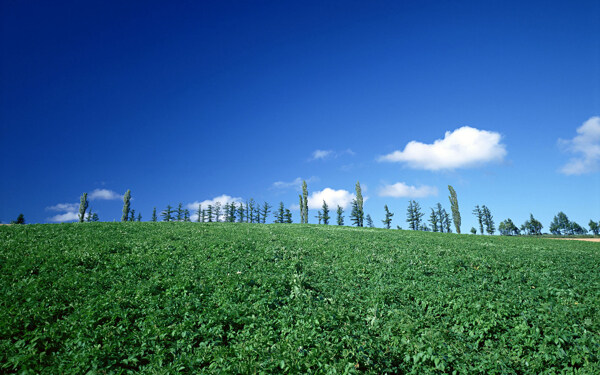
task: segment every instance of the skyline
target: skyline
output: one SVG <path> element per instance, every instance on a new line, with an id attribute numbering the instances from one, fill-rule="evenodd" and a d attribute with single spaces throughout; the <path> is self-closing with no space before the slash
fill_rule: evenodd
<path id="1" fill-rule="evenodd" d="M 2 135 L 0 145 L 3 174 L 0 220 L 5 224 L 23 213 L 28 224 L 71 220 L 81 193 L 88 192 L 91 207 L 103 221 L 120 220 L 123 192 L 132 189 L 132 207 L 148 221 L 155 206 L 159 212 L 169 204 L 191 207 L 205 201 L 250 199 L 295 208 L 301 181 L 307 180 L 311 224 L 324 198 L 332 209 L 339 203 L 347 208 L 357 180 L 362 183 L 366 212 L 380 228 L 386 203 L 394 214 L 392 224 L 406 229 L 405 214 L 409 199 L 418 200 L 425 214 L 439 201 L 449 211 L 447 184 L 456 188 L 465 233 L 477 225 L 471 212 L 475 205 L 488 205 L 497 224 L 510 217 L 518 226 L 533 214 L 547 228 L 559 210 L 586 228 L 589 220 L 600 220 L 600 4 L 591 1 L 572 4 L 567 2 L 424 4 L 307 3 L 215 4 L 77 4 L 3 4 L 0 74 Z M 299 222 L 298 210 L 293 211 L 294 222 Z"/>

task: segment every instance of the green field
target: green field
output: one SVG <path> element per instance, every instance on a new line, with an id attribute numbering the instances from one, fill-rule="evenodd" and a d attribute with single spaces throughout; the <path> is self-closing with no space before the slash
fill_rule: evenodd
<path id="1" fill-rule="evenodd" d="M 524 237 L 511 238 L 310 225 L 258 224 L 141 223 L 133 222 L 11 226 L 0 226 L 0 373 L 65 374 L 146 372 L 150 373 L 411 373 L 510 374 L 567 373 L 600 374 L 600 244 Z"/>

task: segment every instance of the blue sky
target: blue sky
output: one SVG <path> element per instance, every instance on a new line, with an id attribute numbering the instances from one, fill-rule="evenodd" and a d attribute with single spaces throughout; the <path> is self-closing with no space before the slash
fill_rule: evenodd
<path id="1" fill-rule="evenodd" d="M 561 210 L 581 224 L 600 219 L 600 7 L 599 1 L 380 2 L 16 2 L 1 2 L 0 43 L 0 157 L 3 177 L 0 181 L 0 221 L 9 222 L 22 212 L 29 223 L 45 223 L 73 217 L 70 213 L 84 191 L 94 196 L 90 207 L 105 221 L 119 220 L 124 190 L 132 189 L 132 207 L 149 220 L 153 206 L 161 210 L 169 204 L 192 205 L 222 196 L 297 205 L 299 180 L 306 179 L 315 203 L 324 198 L 344 205 L 351 197 L 357 179 L 363 184 L 366 210 L 380 227 L 385 203 L 395 213 L 393 224 L 406 228 L 405 213 L 409 199 L 416 199 L 426 212 L 439 201 L 449 210 L 447 184 L 457 190 L 465 233 L 476 223 L 471 211 L 476 204 L 489 206 L 497 224 L 508 217 L 520 225 L 531 213 L 547 227 L 553 216 Z"/>

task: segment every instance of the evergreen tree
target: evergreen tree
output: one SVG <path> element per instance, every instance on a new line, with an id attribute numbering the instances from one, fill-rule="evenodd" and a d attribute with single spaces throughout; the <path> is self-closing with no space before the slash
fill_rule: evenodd
<path id="1" fill-rule="evenodd" d="M 121 221 L 124 222 L 128 220 L 130 208 L 131 193 L 129 189 L 125 192 L 124 198 L 124 202 Z"/>
<path id="2" fill-rule="evenodd" d="M 329 225 L 330 216 L 329 215 L 329 208 L 324 199 L 323 201 L 322 210 L 322 214 L 323 224 L 325 225 Z"/>
<path id="3" fill-rule="evenodd" d="M 206 220 L 207 214 L 205 209 L 203 209 L 201 213 L 201 221 L 202 223 L 206 222 Z"/>
<path id="4" fill-rule="evenodd" d="M 444 229 L 445 227 L 444 223 L 445 211 L 442 207 L 441 203 L 438 202 L 436 206 L 436 210 L 437 220 L 439 224 L 439 228 L 440 232 L 444 233 Z"/>
<path id="5" fill-rule="evenodd" d="M 450 215 L 444 210 L 443 211 L 444 218 L 443 221 L 443 225 L 445 228 L 447 233 L 451 233 L 452 232 L 451 225 Z"/>
<path id="6" fill-rule="evenodd" d="M 460 229 L 461 225 L 461 217 L 460 215 L 458 202 L 456 192 L 452 186 L 448 185 L 448 187 L 450 194 L 449 198 L 451 205 L 452 218 L 453 220 L 456 231 L 456 233 L 460 234 L 461 233 Z"/>
<path id="7" fill-rule="evenodd" d="M 183 207 L 182 203 L 179 203 L 176 212 L 176 221 L 180 222 L 181 221 L 183 220 Z"/>
<path id="8" fill-rule="evenodd" d="M 156 208 L 155 206 L 153 209 L 153 211 L 151 221 L 154 222 L 156 222 L 157 221 Z"/>
<path id="9" fill-rule="evenodd" d="M 188 209 L 186 209 L 188 208 L 184 209 L 183 214 L 183 221 L 186 222 L 190 222 L 190 213 Z"/>
<path id="10" fill-rule="evenodd" d="M 223 208 L 223 214 L 224 218 L 223 221 L 225 222 L 229 222 L 230 216 L 230 204 L 228 203 L 226 203 Z"/>
<path id="11" fill-rule="evenodd" d="M 316 216 L 314 217 L 318 219 L 318 224 L 321 224 L 322 218 L 322 214 L 320 210 L 319 210 Z"/>
<path id="12" fill-rule="evenodd" d="M 85 213 L 88 207 L 87 194 L 88 193 L 83 193 L 83 194 L 80 199 L 79 214 L 79 222 L 84 222 L 85 217 Z"/>
<path id="13" fill-rule="evenodd" d="M 138 213 L 137 220 L 139 222 L 141 222 L 142 218 L 142 217 L 141 213 Z"/>
<path id="14" fill-rule="evenodd" d="M 203 205 L 199 204 L 198 209 L 196 215 L 197 213 L 197 222 L 201 222 L 202 220 L 202 206 Z"/>
<path id="15" fill-rule="evenodd" d="M 264 224 L 266 223 L 266 219 L 268 215 L 269 212 L 270 214 L 270 210 L 272 207 L 265 201 L 262 207 L 261 218 L 262 216 L 262 223 Z"/>
<path id="16" fill-rule="evenodd" d="M 484 217 L 482 209 L 481 209 L 478 204 L 473 211 L 473 214 L 477 217 L 479 225 L 480 233 L 481 234 L 483 235 L 484 228 L 483 217 Z"/>
<path id="17" fill-rule="evenodd" d="M 92 220 L 93 213 L 91 207 L 90 208 L 86 217 L 86 222 L 91 222 Z"/>
<path id="18" fill-rule="evenodd" d="M 593 232 L 594 235 L 598 235 L 600 231 L 600 222 L 598 223 L 597 223 L 590 219 L 589 223 L 588 224 L 589 227 L 591 232 Z"/>
<path id="19" fill-rule="evenodd" d="M 392 218 L 394 214 L 390 212 L 388 207 L 386 204 L 384 207 L 385 215 L 385 219 L 381 221 L 385 226 L 386 229 L 390 229 L 391 227 Z"/>
<path id="20" fill-rule="evenodd" d="M 253 198 L 250 198 L 250 199 L 247 204 L 248 209 L 247 212 L 247 220 L 251 223 L 253 223 L 255 220 L 255 202 Z"/>
<path id="21" fill-rule="evenodd" d="M 135 211 L 136 210 L 132 209 L 130 211 L 130 216 L 129 221 L 134 222 L 135 220 Z"/>
<path id="22" fill-rule="evenodd" d="M 367 214 L 365 219 L 366 221 L 367 227 L 374 228 L 373 220 L 372 219 L 370 215 L 371 214 Z"/>
<path id="23" fill-rule="evenodd" d="M 93 213 L 92 217 L 92 221 L 94 222 L 98 222 L 99 221 L 99 217 L 97 213 Z"/>
<path id="24" fill-rule="evenodd" d="M 472 233 L 470 234 L 476 235 L 477 233 L 477 231 L 473 226 L 470 231 Z"/>
<path id="25" fill-rule="evenodd" d="M 13 224 L 24 225 L 25 223 L 24 215 L 21 213 L 16 217 L 18 218 L 10 223 Z"/>
<path id="26" fill-rule="evenodd" d="M 352 209 L 350 215 L 350 219 L 353 225 L 358 226 L 356 227 L 361 226 L 361 222 L 359 208 L 358 201 L 354 198 L 351 203 Z"/>
<path id="27" fill-rule="evenodd" d="M 363 204 L 363 200 L 360 183 L 358 180 L 355 186 L 357 210 L 358 227 L 363 227 L 364 213 Z"/>
<path id="28" fill-rule="evenodd" d="M 292 223 L 292 214 L 290 210 L 289 209 L 285 209 L 285 213 L 284 217 L 285 223 Z"/>
<path id="29" fill-rule="evenodd" d="M 220 222 L 221 214 L 222 214 L 221 210 L 222 210 L 221 206 L 221 202 L 216 202 L 215 205 L 214 210 L 215 220 L 216 222 Z"/>
<path id="30" fill-rule="evenodd" d="M 493 220 L 493 218 L 490 211 L 487 207 L 487 206 L 483 205 L 482 207 L 483 217 L 483 221 L 486 228 L 486 232 L 490 235 L 493 235 L 495 232 L 495 224 Z"/>
<path id="31" fill-rule="evenodd" d="M 280 202 L 278 211 L 275 212 L 275 223 L 283 223 L 284 221 L 285 210 L 284 203 L 282 202 Z"/>
<path id="32" fill-rule="evenodd" d="M 245 218 L 245 211 L 243 203 L 240 202 L 237 212 L 238 212 L 238 222 L 240 223 L 244 222 Z"/>
<path id="33" fill-rule="evenodd" d="M 206 213 L 207 217 L 207 221 L 210 223 L 213 222 L 213 206 L 210 204 L 209 203 Z"/>
<path id="34" fill-rule="evenodd" d="M 236 211 L 235 204 L 233 201 L 230 205 L 230 210 L 229 215 L 228 222 L 234 223 L 236 220 Z"/>
<path id="35" fill-rule="evenodd" d="M 172 210 L 172 206 L 168 205 L 166 209 L 160 213 L 164 221 L 168 222 L 173 221 L 173 217 L 172 215 L 173 211 Z"/>
<path id="36" fill-rule="evenodd" d="M 300 219 L 300 223 L 303 224 L 304 220 L 304 207 L 302 197 L 303 196 L 299 194 L 299 201 Z"/>
<path id="37" fill-rule="evenodd" d="M 438 227 L 438 216 L 434 209 L 432 207 L 430 216 L 429 221 L 431 225 L 431 228 L 433 232 L 438 232 L 439 228 Z"/>
<path id="38" fill-rule="evenodd" d="M 344 218 L 343 213 L 344 211 L 342 207 L 338 205 L 337 208 L 337 225 L 339 226 L 343 226 L 344 224 Z"/>
<path id="39" fill-rule="evenodd" d="M 413 200 L 411 200 L 407 209 L 407 221 L 411 230 L 419 230 L 422 228 L 421 221 L 422 216 L 425 215 L 421 211 L 419 203 Z"/>
<path id="40" fill-rule="evenodd" d="M 303 180 L 302 191 L 302 200 L 301 204 L 303 216 L 303 220 L 302 223 L 307 224 L 308 222 L 308 192 L 307 185 L 305 180 Z"/>

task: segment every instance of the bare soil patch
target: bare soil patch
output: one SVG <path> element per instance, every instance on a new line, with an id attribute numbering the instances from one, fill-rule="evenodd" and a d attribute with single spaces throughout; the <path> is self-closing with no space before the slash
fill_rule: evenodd
<path id="1" fill-rule="evenodd" d="M 553 239 L 562 240 L 574 240 L 581 241 L 596 242 L 600 242 L 600 238 L 555 238 Z"/>

